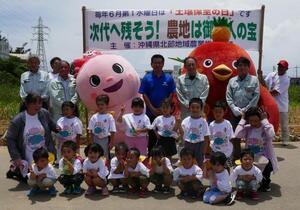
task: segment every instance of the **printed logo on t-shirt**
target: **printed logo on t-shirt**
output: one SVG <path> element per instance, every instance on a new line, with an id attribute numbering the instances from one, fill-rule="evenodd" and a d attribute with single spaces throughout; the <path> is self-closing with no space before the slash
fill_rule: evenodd
<path id="1" fill-rule="evenodd" d="M 263 155 L 264 147 L 263 141 L 259 139 L 253 138 L 248 138 L 247 141 L 247 147 L 253 152 L 255 156 L 259 156 Z"/>
<path id="2" fill-rule="evenodd" d="M 173 128 L 173 123 L 172 121 L 170 125 L 167 124 L 163 125 L 163 132 L 162 133 L 164 137 L 172 137 L 173 135 L 172 126 Z"/>
<path id="3" fill-rule="evenodd" d="M 61 131 L 59 133 L 60 137 L 64 139 L 72 140 L 73 132 L 72 126 L 73 124 L 71 126 L 65 125 L 63 126 Z"/>
<path id="4" fill-rule="evenodd" d="M 188 137 L 190 140 L 191 141 L 197 141 L 195 140 L 200 139 L 201 132 L 200 128 L 203 126 L 201 124 L 198 129 L 197 127 L 195 128 L 191 128 L 189 129 L 189 133 Z"/>
<path id="5" fill-rule="evenodd" d="M 94 130 L 94 134 L 101 138 L 101 136 L 102 136 L 104 135 L 106 131 L 105 130 L 105 124 L 103 124 L 107 122 L 106 118 L 104 121 L 105 122 L 96 122 L 95 125 Z"/>
<path id="6" fill-rule="evenodd" d="M 45 145 L 45 141 L 43 129 L 39 128 L 30 128 L 27 133 L 25 139 L 26 137 L 27 146 L 29 149 L 33 151 L 44 146 Z"/>

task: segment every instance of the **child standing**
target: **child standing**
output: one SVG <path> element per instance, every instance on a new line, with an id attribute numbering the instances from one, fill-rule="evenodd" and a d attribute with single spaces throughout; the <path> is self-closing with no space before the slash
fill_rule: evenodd
<path id="1" fill-rule="evenodd" d="M 154 131 L 158 139 L 157 144 L 162 146 L 168 159 L 171 159 L 173 155 L 177 154 L 176 143 L 176 139 L 178 138 L 177 131 L 179 129 L 180 125 L 180 119 L 178 116 L 175 120 L 175 117 L 171 115 L 171 104 L 170 100 L 166 99 L 161 103 L 161 107 L 162 114 L 156 118 L 155 119 L 152 124 L 152 128 Z"/>
<path id="2" fill-rule="evenodd" d="M 204 188 L 201 182 L 203 178 L 203 173 L 201 169 L 196 163 L 194 160 L 194 154 L 192 150 L 188 148 L 183 148 L 180 153 L 180 161 L 179 165 L 181 165 L 175 169 L 173 175 L 173 179 L 177 184 L 181 191 L 180 196 L 184 197 L 189 196 L 193 197 L 194 198 L 198 197 L 203 194 L 204 190 Z"/>
<path id="3" fill-rule="evenodd" d="M 62 117 L 57 121 L 57 125 L 61 128 L 61 131 L 57 134 L 58 144 L 57 156 L 58 162 L 61 158 L 61 147 L 64 142 L 68 141 L 72 141 L 76 143 L 77 147 L 76 151 L 79 153 L 80 143 L 80 137 L 82 134 L 83 126 L 81 120 L 77 117 L 75 115 L 75 111 L 76 107 L 75 104 L 70 101 L 64 101 L 62 105 L 62 109 L 63 117 Z"/>
<path id="4" fill-rule="evenodd" d="M 121 193 L 129 191 L 128 190 L 128 181 L 124 174 L 126 159 L 126 158 L 128 151 L 128 147 L 125 143 L 121 142 L 122 143 L 117 144 L 115 148 L 115 157 L 113 158 L 112 159 L 110 163 L 111 167 L 110 169 L 110 173 L 108 177 L 109 183 L 110 181 L 113 186 L 113 188 L 112 193 L 116 193 L 121 192 Z"/>
<path id="5" fill-rule="evenodd" d="M 203 201 L 206 203 L 215 204 L 219 203 L 224 202 L 228 205 L 232 204 L 235 196 L 230 192 L 232 191 L 231 184 L 229 174 L 227 170 L 225 168 L 227 158 L 226 157 L 224 153 L 220 152 L 213 152 L 210 158 L 210 162 L 212 166 L 212 170 L 210 172 L 209 176 L 210 180 L 210 184 L 211 186 L 206 191 L 203 196 Z"/>
<path id="6" fill-rule="evenodd" d="M 209 137 L 210 133 L 208 125 L 205 119 L 201 116 L 203 105 L 201 99 L 197 98 L 192 98 L 189 103 L 190 116 L 184 119 L 182 122 L 181 127 L 182 125 L 183 138 L 185 142 L 184 147 L 188 148 L 193 151 L 194 154 L 197 162 L 200 167 L 202 167 L 203 162 L 205 153 L 206 154 L 208 154 L 209 142 Z"/>
<path id="7" fill-rule="evenodd" d="M 259 199 L 257 191 L 258 186 L 262 179 L 263 178 L 261 170 L 253 164 L 254 160 L 254 154 L 249 150 L 251 149 L 245 149 L 241 154 L 241 165 L 238 166 L 234 169 L 232 175 L 231 173 L 231 178 L 232 182 L 236 183 L 237 193 L 235 198 L 239 200 L 243 198 L 245 190 L 246 191 L 250 191 L 251 195 L 251 197 L 254 201 Z"/>
<path id="8" fill-rule="evenodd" d="M 148 140 L 148 132 L 151 127 L 150 121 L 148 117 L 144 112 L 144 101 L 140 98 L 133 98 L 131 106 L 133 113 L 129 113 L 124 115 L 124 106 L 121 110 L 120 116 L 119 116 L 117 122 L 122 123 L 125 130 L 125 142 L 128 146 L 130 148 L 134 148 L 134 147 L 138 149 L 142 155 L 147 155 L 148 151 L 147 152 Z"/>
<path id="9" fill-rule="evenodd" d="M 236 129 L 235 134 L 237 138 L 244 138 L 246 142 L 246 148 L 249 148 L 254 154 L 255 159 L 262 156 L 266 157 L 269 161 L 265 167 L 263 171 L 263 178 L 260 189 L 262 191 L 269 191 L 271 190 L 270 186 L 271 180 L 270 178 L 272 170 L 274 173 L 278 171 L 278 164 L 276 156 L 273 147 L 272 142 L 275 138 L 275 133 L 273 125 L 268 122 L 267 117 L 267 113 L 263 109 L 255 107 L 250 107 L 246 112 L 244 118 L 242 118 L 238 125 Z"/>
<path id="10" fill-rule="evenodd" d="M 82 165 L 80 159 L 76 157 L 77 144 L 75 142 L 71 141 L 67 141 L 62 144 L 61 149 L 62 156 L 63 156 L 59 162 L 59 169 L 61 170 L 61 174 L 58 179 L 59 182 L 64 186 L 65 190 L 64 189 L 64 194 L 71 194 L 71 193 L 76 195 L 81 193 L 81 189 L 80 186 L 83 181 L 84 177 L 81 171 L 82 169 Z"/>
<path id="11" fill-rule="evenodd" d="M 28 173 L 28 184 L 31 188 L 31 189 L 27 195 L 29 196 L 29 197 L 34 195 L 39 192 L 41 191 L 39 190 L 49 189 L 49 193 L 51 196 L 55 196 L 57 192 L 55 187 L 54 186 L 55 183 L 57 178 L 57 175 L 52 165 L 49 163 L 48 158 L 49 158 L 48 151 L 44 148 L 39 148 L 33 152 L 33 156 L 34 164 L 32 165 L 32 169 L 30 169 L 30 173 Z"/>
<path id="12" fill-rule="evenodd" d="M 109 159 L 109 144 L 113 144 L 114 140 L 114 135 L 116 131 L 116 127 L 114 118 L 111 114 L 107 113 L 107 109 L 109 102 L 109 97 L 106 95 L 98 95 L 96 99 L 97 109 L 98 107 L 98 112 L 92 116 L 89 122 L 88 129 L 90 130 L 93 141 L 93 142 L 98 144 L 103 148 L 106 159 Z"/>
<path id="13" fill-rule="evenodd" d="M 231 156 L 233 151 L 233 146 L 230 140 L 234 138 L 234 134 L 233 129 L 231 124 L 228 120 L 224 119 L 224 115 L 226 110 L 226 102 L 224 101 L 217 101 L 213 109 L 213 113 L 215 120 L 211 122 L 209 126 L 211 137 L 210 145 L 213 152 L 218 152 L 218 151 L 223 153 L 226 155 L 227 161 L 226 167 L 230 168 L 232 165 L 232 160 Z"/>
<path id="14" fill-rule="evenodd" d="M 151 168 L 149 174 L 150 172 L 150 181 L 155 185 L 154 192 L 156 193 L 161 192 L 165 194 L 169 194 L 170 192 L 170 187 L 172 183 L 172 177 L 173 169 L 169 158 L 165 157 L 164 150 L 162 146 L 154 146 L 151 152 Z"/>
<path id="15" fill-rule="evenodd" d="M 104 153 L 102 148 L 99 144 L 95 143 L 88 145 L 85 149 L 85 154 L 87 157 L 84 162 L 83 165 L 83 172 L 85 176 L 85 181 L 88 186 L 88 188 L 85 194 L 87 196 L 92 194 L 96 191 L 96 187 L 101 187 L 102 189 L 102 195 L 104 196 L 108 196 L 109 194 L 107 187 L 107 180 L 106 178 L 109 172 L 104 162 L 101 158 L 102 157 Z"/>
<path id="16" fill-rule="evenodd" d="M 149 185 L 149 169 L 139 160 L 140 156 L 140 151 L 136 148 L 131 148 L 128 153 L 125 165 L 125 169 L 124 172 L 125 176 L 128 180 L 129 185 L 132 187 L 132 191 L 135 192 L 139 191 L 140 198 L 141 197 L 145 197 L 147 192 L 148 192 L 147 186 Z"/>

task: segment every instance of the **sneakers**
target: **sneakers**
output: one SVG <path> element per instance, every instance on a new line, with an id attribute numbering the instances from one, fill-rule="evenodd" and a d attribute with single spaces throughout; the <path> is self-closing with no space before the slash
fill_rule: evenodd
<path id="1" fill-rule="evenodd" d="M 241 200 L 244 196 L 244 192 L 242 191 L 237 191 L 236 195 L 236 199 L 239 200 Z"/>
<path id="2" fill-rule="evenodd" d="M 69 186 L 67 187 L 66 187 L 63 193 L 63 194 L 68 195 L 70 195 L 72 192 L 72 188 L 73 187 Z"/>
<path id="3" fill-rule="evenodd" d="M 259 197 L 257 192 L 256 191 L 252 191 L 251 194 L 251 199 L 257 201 L 255 200 L 259 200 Z"/>
<path id="4" fill-rule="evenodd" d="M 72 194 L 77 195 L 79 195 L 81 193 L 81 189 L 80 186 L 74 186 L 72 193 Z"/>
<path id="5" fill-rule="evenodd" d="M 145 189 L 141 189 L 139 193 L 139 195 L 141 198 L 145 198 L 147 194 L 148 190 L 147 188 Z"/>
<path id="6" fill-rule="evenodd" d="M 171 191 L 170 187 L 164 186 L 162 189 L 163 194 L 170 194 L 171 192 Z"/>
<path id="7" fill-rule="evenodd" d="M 49 188 L 49 192 L 48 190 L 50 196 L 56 196 L 57 192 L 56 188 L 53 186 Z"/>
<path id="8" fill-rule="evenodd" d="M 114 186 L 111 192 L 111 193 L 115 194 L 120 192 L 120 188 L 116 186 L 115 187 Z"/>
<path id="9" fill-rule="evenodd" d="M 117 189 L 119 189 L 119 193 L 127 193 L 129 189 L 129 188 L 126 184 L 125 186 L 121 186 Z"/>
<path id="10" fill-rule="evenodd" d="M 101 192 L 102 196 L 108 196 L 109 194 L 108 188 L 107 187 L 103 187 L 105 188 L 102 188 L 102 194 Z"/>
<path id="11" fill-rule="evenodd" d="M 34 196 L 35 195 L 40 192 L 40 188 L 36 187 L 33 188 L 27 192 L 27 196 L 30 197 Z"/>
<path id="12" fill-rule="evenodd" d="M 236 195 L 236 193 L 234 192 L 232 193 L 231 193 L 225 198 L 224 203 L 227 205 L 232 205 L 234 202 Z"/>
<path id="13" fill-rule="evenodd" d="M 92 186 L 88 187 L 88 188 L 85 193 L 85 196 L 88 196 L 93 194 L 96 190 L 96 188 L 94 187 L 90 187 Z"/>
<path id="14" fill-rule="evenodd" d="M 181 191 L 179 195 L 179 197 L 183 198 L 188 196 L 188 192 L 184 191 Z"/>
<path id="15" fill-rule="evenodd" d="M 264 184 L 260 186 L 258 190 L 261 192 L 270 192 L 271 191 L 271 187 L 270 184 Z"/>
<path id="16" fill-rule="evenodd" d="M 159 193 L 163 192 L 163 190 L 162 186 L 156 185 L 153 191 L 155 193 Z"/>

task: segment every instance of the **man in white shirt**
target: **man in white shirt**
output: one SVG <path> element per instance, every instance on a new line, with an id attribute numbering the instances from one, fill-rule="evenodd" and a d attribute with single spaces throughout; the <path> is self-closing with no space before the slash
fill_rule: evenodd
<path id="1" fill-rule="evenodd" d="M 275 72 L 269 73 L 265 79 L 266 85 L 267 85 L 270 92 L 275 99 L 279 108 L 280 116 L 281 133 L 282 143 L 283 147 L 288 145 L 289 136 L 288 123 L 288 106 L 289 104 L 288 91 L 290 83 L 290 80 L 286 72 L 288 69 L 288 62 L 285 60 L 280 60 L 278 64 L 278 68 L 277 72 Z"/>
<path id="2" fill-rule="evenodd" d="M 51 59 L 50 63 L 51 69 L 52 67 L 52 72 L 49 72 L 49 79 L 50 81 L 58 78 L 61 66 L 61 59 L 59 57 L 55 57 Z"/>

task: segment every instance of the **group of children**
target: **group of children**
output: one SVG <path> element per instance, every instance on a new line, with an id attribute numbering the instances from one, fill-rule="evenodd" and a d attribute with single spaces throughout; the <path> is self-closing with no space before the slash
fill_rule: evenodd
<path id="1" fill-rule="evenodd" d="M 91 117 L 88 127 L 94 142 L 84 149 L 86 158 L 83 162 L 79 155 L 79 139 L 82 132 L 82 124 L 78 118 L 74 116 L 75 105 L 70 102 L 64 102 L 62 106 L 63 117 L 57 123 L 61 130 L 58 135 L 58 157 L 61 174 L 58 178 L 53 168 L 48 162 L 48 152 L 42 147 L 33 153 L 34 163 L 28 175 L 28 184 L 33 187 L 29 194 L 34 194 L 42 188 L 49 188 L 49 194 L 56 194 L 54 184 L 57 179 L 64 187 L 66 194 L 79 194 L 81 190 L 80 185 L 84 180 L 88 186 L 86 196 L 94 193 L 97 187 L 102 188 L 102 195 L 109 195 L 107 186 L 110 182 L 113 187 L 112 192 L 138 192 L 143 198 L 147 193 L 150 181 L 155 185 L 154 192 L 170 193 L 172 184 L 174 181 L 181 191 L 180 196 L 203 197 L 203 202 L 213 204 L 223 202 L 231 204 L 235 196 L 232 192 L 232 183 L 235 183 L 237 190 L 236 198 L 241 199 L 248 190 L 252 199 L 258 200 L 258 186 L 263 191 L 270 191 L 270 174 L 278 170 L 277 161 L 272 144 L 275 134 L 273 126 L 268 122 L 266 114 L 262 109 L 255 107 L 251 108 L 245 113 L 234 132 L 230 122 L 224 118 L 226 111 L 226 103 L 218 101 L 213 108 L 214 120 L 209 125 L 202 114 L 203 104 L 200 98 L 192 98 L 189 104 L 190 116 L 182 120 L 178 116 L 174 117 L 171 113 L 171 103 L 167 100 L 163 101 L 161 105 L 162 115 L 157 117 L 152 124 L 144 111 L 144 101 L 140 98 L 132 99 L 132 113 L 124 114 L 124 107 L 116 120 L 108 112 L 109 96 L 101 95 L 96 98 L 98 112 Z M 233 146 L 231 140 L 235 138 L 241 138 L 245 140 L 246 149 L 241 154 L 240 160 L 241 164 L 237 166 L 230 173 L 230 169 L 234 164 L 232 160 Z M 116 131 L 116 122 L 125 132 L 124 142 L 115 145 L 115 156 L 110 160 L 110 149 L 113 144 Z M 173 170 L 172 156 L 177 154 L 176 142 L 181 136 L 185 146 L 179 153 L 180 160 Z M 152 128 L 155 132 L 158 140 L 156 145 L 149 153 L 147 148 L 148 140 L 148 132 Z M 269 160 L 262 173 L 253 163 L 262 156 Z M 203 184 L 203 178 L 209 179 L 210 187 L 206 189 Z M 149 157 L 146 165 L 140 159 L 140 155 Z M 102 156 L 109 161 L 104 162 Z"/>

